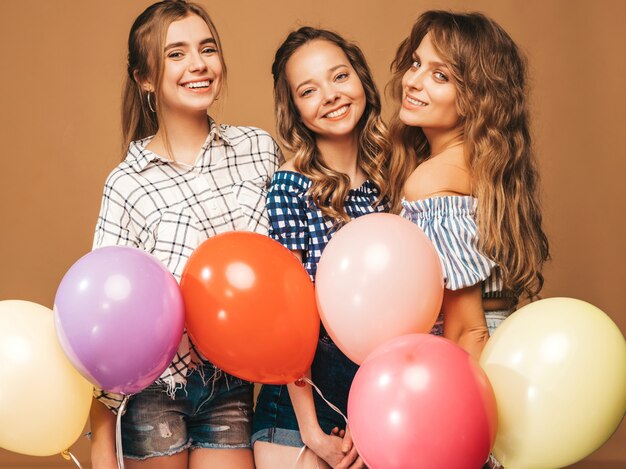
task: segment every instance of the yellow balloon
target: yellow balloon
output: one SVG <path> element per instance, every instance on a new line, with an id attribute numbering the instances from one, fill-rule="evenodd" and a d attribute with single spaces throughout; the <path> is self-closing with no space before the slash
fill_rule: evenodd
<path id="1" fill-rule="evenodd" d="M 626 411 L 626 343 L 622 334 L 614 322 L 602 311 L 589 303 L 569 298 L 552 298 L 538 301 L 524 306 L 504 321 L 489 340 L 481 356 L 480 363 L 490 379 L 496 398 L 499 417 L 498 433 L 492 454 L 509 469 L 539 469 L 560 468 L 579 461 L 600 447 L 618 427 Z"/>
<path id="2" fill-rule="evenodd" d="M 35 456 L 49 456 L 64 451 L 76 441 L 85 425 L 91 403 L 92 385 L 75 370 L 65 356 L 56 336 L 52 311 L 38 304 L 16 300 L 7 300 L 0 303 L 0 447 L 18 453 Z"/>

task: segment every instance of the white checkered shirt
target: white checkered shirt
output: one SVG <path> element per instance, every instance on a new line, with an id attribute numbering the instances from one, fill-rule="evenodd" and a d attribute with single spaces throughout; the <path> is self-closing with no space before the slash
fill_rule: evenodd
<path id="1" fill-rule="evenodd" d="M 106 182 L 93 245 L 94 248 L 113 245 L 134 246 L 142 249 L 158 258 L 179 281 L 187 259 L 198 245 L 213 235 L 235 230 L 268 234 L 268 219 L 265 207 L 267 190 L 281 154 L 270 134 L 257 128 L 222 125 L 218 127 L 211 120 L 211 130 L 194 165 L 174 163 L 146 149 L 152 137 L 131 143 L 126 159 L 111 172 Z M 198 356 L 185 331 L 175 358 L 159 379 L 172 395 L 177 387 L 184 386 L 189 369 L 202 358 Z M 95 396 L 114 412 L 119 407 L 123 396 L 96 390 Z"/>

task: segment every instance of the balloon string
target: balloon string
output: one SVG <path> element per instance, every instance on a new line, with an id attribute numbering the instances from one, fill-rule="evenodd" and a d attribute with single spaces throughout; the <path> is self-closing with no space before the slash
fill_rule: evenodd
<path id="1" fill-rule="evenodd" d="M 306 450 L 308 446 L 304 445 L 303 446 L 300 450 L 297 458 L 295 462 L 294 469 L 297 469 L 298 463 L 300 459 Z"/>
<path id="2" fill-rule="evenodd" d="M 347 426 L 348 422 L 347 417 L 342 413 L 340 409 L 339 409 L 325 398 L 319 388 L 307 377 L 300 378 L 313 387 L 324 402 L 326 402 L 329 407 L 336 412 L 342 416 Z"/>
<path id="3" fill-rule="evenodd" d="M 83 469 L 77 458 L 68 450 L 63 451 L 61 454 L 64 459 L 69 460 L 71 459 L 76 465 L 79 469 Z"/>
<path id="4" fill-rule="evenodd" d="M 117 413 L 116 426 L 116 452 L 118 467 L 118 469 L 124 469 L 123 454 L 122 446 L 121 427 L 121 419 L 126 409 L 127 403 L 128 403 L 129 395 L 125 395 Z"/>
<path id="5" fill-rule="evenodd" d="M 300 459 L 305 452 L 308 447 L 305 445 L 304 444 L 302 448 L 301 448 L 295 463 L 294 468 L 295 469 L 297 469 L 297 466 Z M 320 469 L 319 466 L 319 457 L 314 453 L 316 457 L 316 469 Z"/>
<path id="6" fill-rule="evenodd" d="M 300 379 L 313 387 L 324 402 L 333 410 L 342 416 L 347 426 L 347 417 L 342 413 L 340 409 L 326 399 L 320 389 L 307 377 L 303 377 Z M 305 444 L 301 449 L 295 462 L 294 469 L 297 468 L 298 463 L 300 459 L 307 449 Z M 319 469 L 319 457 L 314 453 L 316 457 L 316 468 Z"/>

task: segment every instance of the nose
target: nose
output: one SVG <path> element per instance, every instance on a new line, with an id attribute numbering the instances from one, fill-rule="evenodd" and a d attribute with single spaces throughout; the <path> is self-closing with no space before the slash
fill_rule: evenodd
<path id="1" fill-rule="evenodd" d="M 332 86 L 328 86 L 324 88 L 324 101 L 326 104 L 331 103 L 335 101 L 339 98 L 339 91 Z"/>
<path id="2" fill-rule="evenodd" d="M 405 73 L 404 80 L 405 84 L 410 88 L 421 90 L 423 86 L 423 75 L 420 70 L 414 70 L 410 69 Z"/>
<path id="3" fill-rule="evenodd" d="M 197 52 L 195 52 L 190 55 L 189 70 L 192 72 L 200 71 L 204 71 L 207 67 L 207 66 L 201 54 Z"/>

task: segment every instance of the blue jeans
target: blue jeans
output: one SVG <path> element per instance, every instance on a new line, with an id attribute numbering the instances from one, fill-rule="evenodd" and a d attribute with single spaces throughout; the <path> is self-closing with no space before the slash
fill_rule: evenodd
<path id="1" fill-rule="evenodd" d="M 122 444 L 124 457 L 140 460 L 160 456 L 172 455 L 188 449 L 203 448 L 250 448 L 253 390 L 252 384 L 227 374 L 208 363 L 204 363 L 190 373 L 185 387 L 177 389 L 173 400 L 165 391 L 165 386 L 156 382 L 130 399 L 126 412 L 122 418 Z"/>
<path id="2" fill-rule="evenodd" d="M 253 421 L 252 444 L 256 441 L 262 441 L 297 447 L 303 446 L 295 413 L 288 393 L 287 386 L 269 385 L 263 385 L 258 397 Z M 357 365 L 346 357 L 337 347 L 322 329 L 311 370 L 311 380 L 320 390 L 326 399 L 340 409 L 342 413 L 346 416 L 348 395 L 352 381 L 358 369 Z M 325 433 L 330 433 L 334 427 L 345 428 L 346 424 L 342 416 L 333 410 L 319 396 L 313 389 L 314 403 L 318 422 Z"/>

